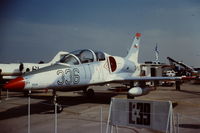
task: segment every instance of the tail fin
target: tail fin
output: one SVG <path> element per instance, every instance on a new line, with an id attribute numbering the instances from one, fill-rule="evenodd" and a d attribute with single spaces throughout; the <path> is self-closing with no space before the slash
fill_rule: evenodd
<path id="1" fill-rule="evenodd" d="M 67 54 L 69 53 L 64 51 L 59 51 L 61 52 L 58 52 L 54 58 L 48 63 L 53 64 L 54 64 L 60 61 L 60 59 L 61 59 Z"/>
<path id="2" fill-rule="evenodd" d="M 133 41 L 132 45 L 129 51 L 127 57 L 126 55 L 126 59 L 127 59 L 137 64 L 138 62 L 139 47 L 140 40 L 141 34 L 142 33 L 137 33 L 136 32 L 135 37 Z"/>

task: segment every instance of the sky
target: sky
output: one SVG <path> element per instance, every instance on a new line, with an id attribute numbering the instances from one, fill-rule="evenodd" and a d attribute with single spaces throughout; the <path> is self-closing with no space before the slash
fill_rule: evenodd
<path id="1" fill-rule="evenodd" d="M 166 57 L 171 57 L 179 61 L 182 61 L 187 64 L 196 67 L 200 67 L 200 1 L 196 0 L 55 0 L 0 0 L 0 63 L 29 62 L 49 61 L 55 56 L 58 51 L 73 51 L 79 49 L 89 49 L 103 51 L 109 54 L 119 56 L 126 56 L 127 52 L 131 45 L 135 33 L 139 31 L 142 35 L 140 45 L 139 62 L 151 61 L 155 61 L 155 54 L 154 49 L 157 43 L 159 52 L 159 57 L 161 62 L 168 63 Z"/>

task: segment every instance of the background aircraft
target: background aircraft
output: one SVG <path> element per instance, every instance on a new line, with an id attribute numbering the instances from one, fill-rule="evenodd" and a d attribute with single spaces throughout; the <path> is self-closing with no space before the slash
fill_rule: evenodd
<path id="1" fill-rule="evenodd" d="M 0 64 L 0 84 L 4 84 L 6 81 L 16 78 L 17 76 L 21 76 L 23 74 L 27 72 L 33 71 L 41 68 L 44 67 L 52 65 L 60 61 L 60 59 L 64 57 L 64 56 L 68 54 L 68 52 L 61 51 L 56 54 L 56 55 L 50 62 L 46 63 L 41 62 L 37 63 L 18 63 L 4 64 Z"/>
<path id="2" fill-rule="evenodd" d="M 58 90 L 65 91 L 82 90 L 89 96 L 91 96 L 95 93 L 92 89 L 88 89 L 89 86 L 94 85 L 102 85 L 110 83 L 119 83 L 130 82 L 130 87 L 128 93 L 129 96 L 137 96 L 147 94 L 151 89 L 144 86 L 146 81 L 165 80 L 181 80 L 181 77 L 148 77 L 139 75 L 141 71 L 140 69 L 140 65 L 138 62 L 139 44 L 141 35 L 140 33 L 136 33 L 134 40 L 130 49 L 127 56 L 123 58 L 124 57 L 113 56 L 102 52 L 89 50 L 91 49 L 80 50 L 69 53 L 62 58 L 59 63 L 33 71 L 15 79 L 5 84 L 4 88 L 11 90 L 33 90 L 42 89 L 46 88 L 53 89 L 54 103 L 56 103 L 56 91 Z M 133 83 L 134 81 L 140 82 L 136 88 Z M 62 111 L 62 106 L 58 105 L 58 112 Z"/>
<path id="3" fill-rule="evenodd" d="M 171 58 L 172 57 L 167 57 L 167 58 L 169 61 L 170 65 L 174 66 L 175 68 L 174 69 L 177 73 L 178 69 L 177 67 L 176 64 L 180 66 L 181 68 L 178 68 L 181 69 L 182 68 L 183 69 L 178 71 L 181 71 L 177 74 L 182 75 L 187 75 L 187 73 L 194 76 L 198 76 L 198 71 L 194 70 L 196 69 L 182 62 L 177 61 Z"/>

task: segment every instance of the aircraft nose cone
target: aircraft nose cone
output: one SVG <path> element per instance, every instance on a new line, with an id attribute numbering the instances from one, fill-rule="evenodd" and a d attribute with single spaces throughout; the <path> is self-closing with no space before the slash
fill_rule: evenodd
<path id="1" fill-rule="evenodd" d="M 17 78 L 10 81 L 4 85 L 4 88 L 10 90 L 17 90 L 15 91 L 23 90 L 25 86 L 25 82 L 23 77 L 17 77 Z"/>

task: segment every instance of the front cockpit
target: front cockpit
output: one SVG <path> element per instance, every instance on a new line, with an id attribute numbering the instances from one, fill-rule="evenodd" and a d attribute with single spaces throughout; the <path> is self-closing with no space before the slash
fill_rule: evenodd
<path id="1" fill-rule="evenodd" d="M 100 61 L 104 61 L 105 59 L 105 54 L 103 52 L 97 51 L 93 51 L 89 49 L 83 49 L 85 50 L 80 50 L 74 51 L 64 56 L 60 61 L 62 63 L 73 65 L 77 65 L 87 63 L 95 62 Z"/>
<path id="2" fill-rule="evenodd" d="M 65 63 L 71 65 L 79 65 L 80 63 L 79 59 L 75 56 L 71 54 L 67 54 L 69 55 L 65 55 L 60 61 L 60 63 Z"/>

